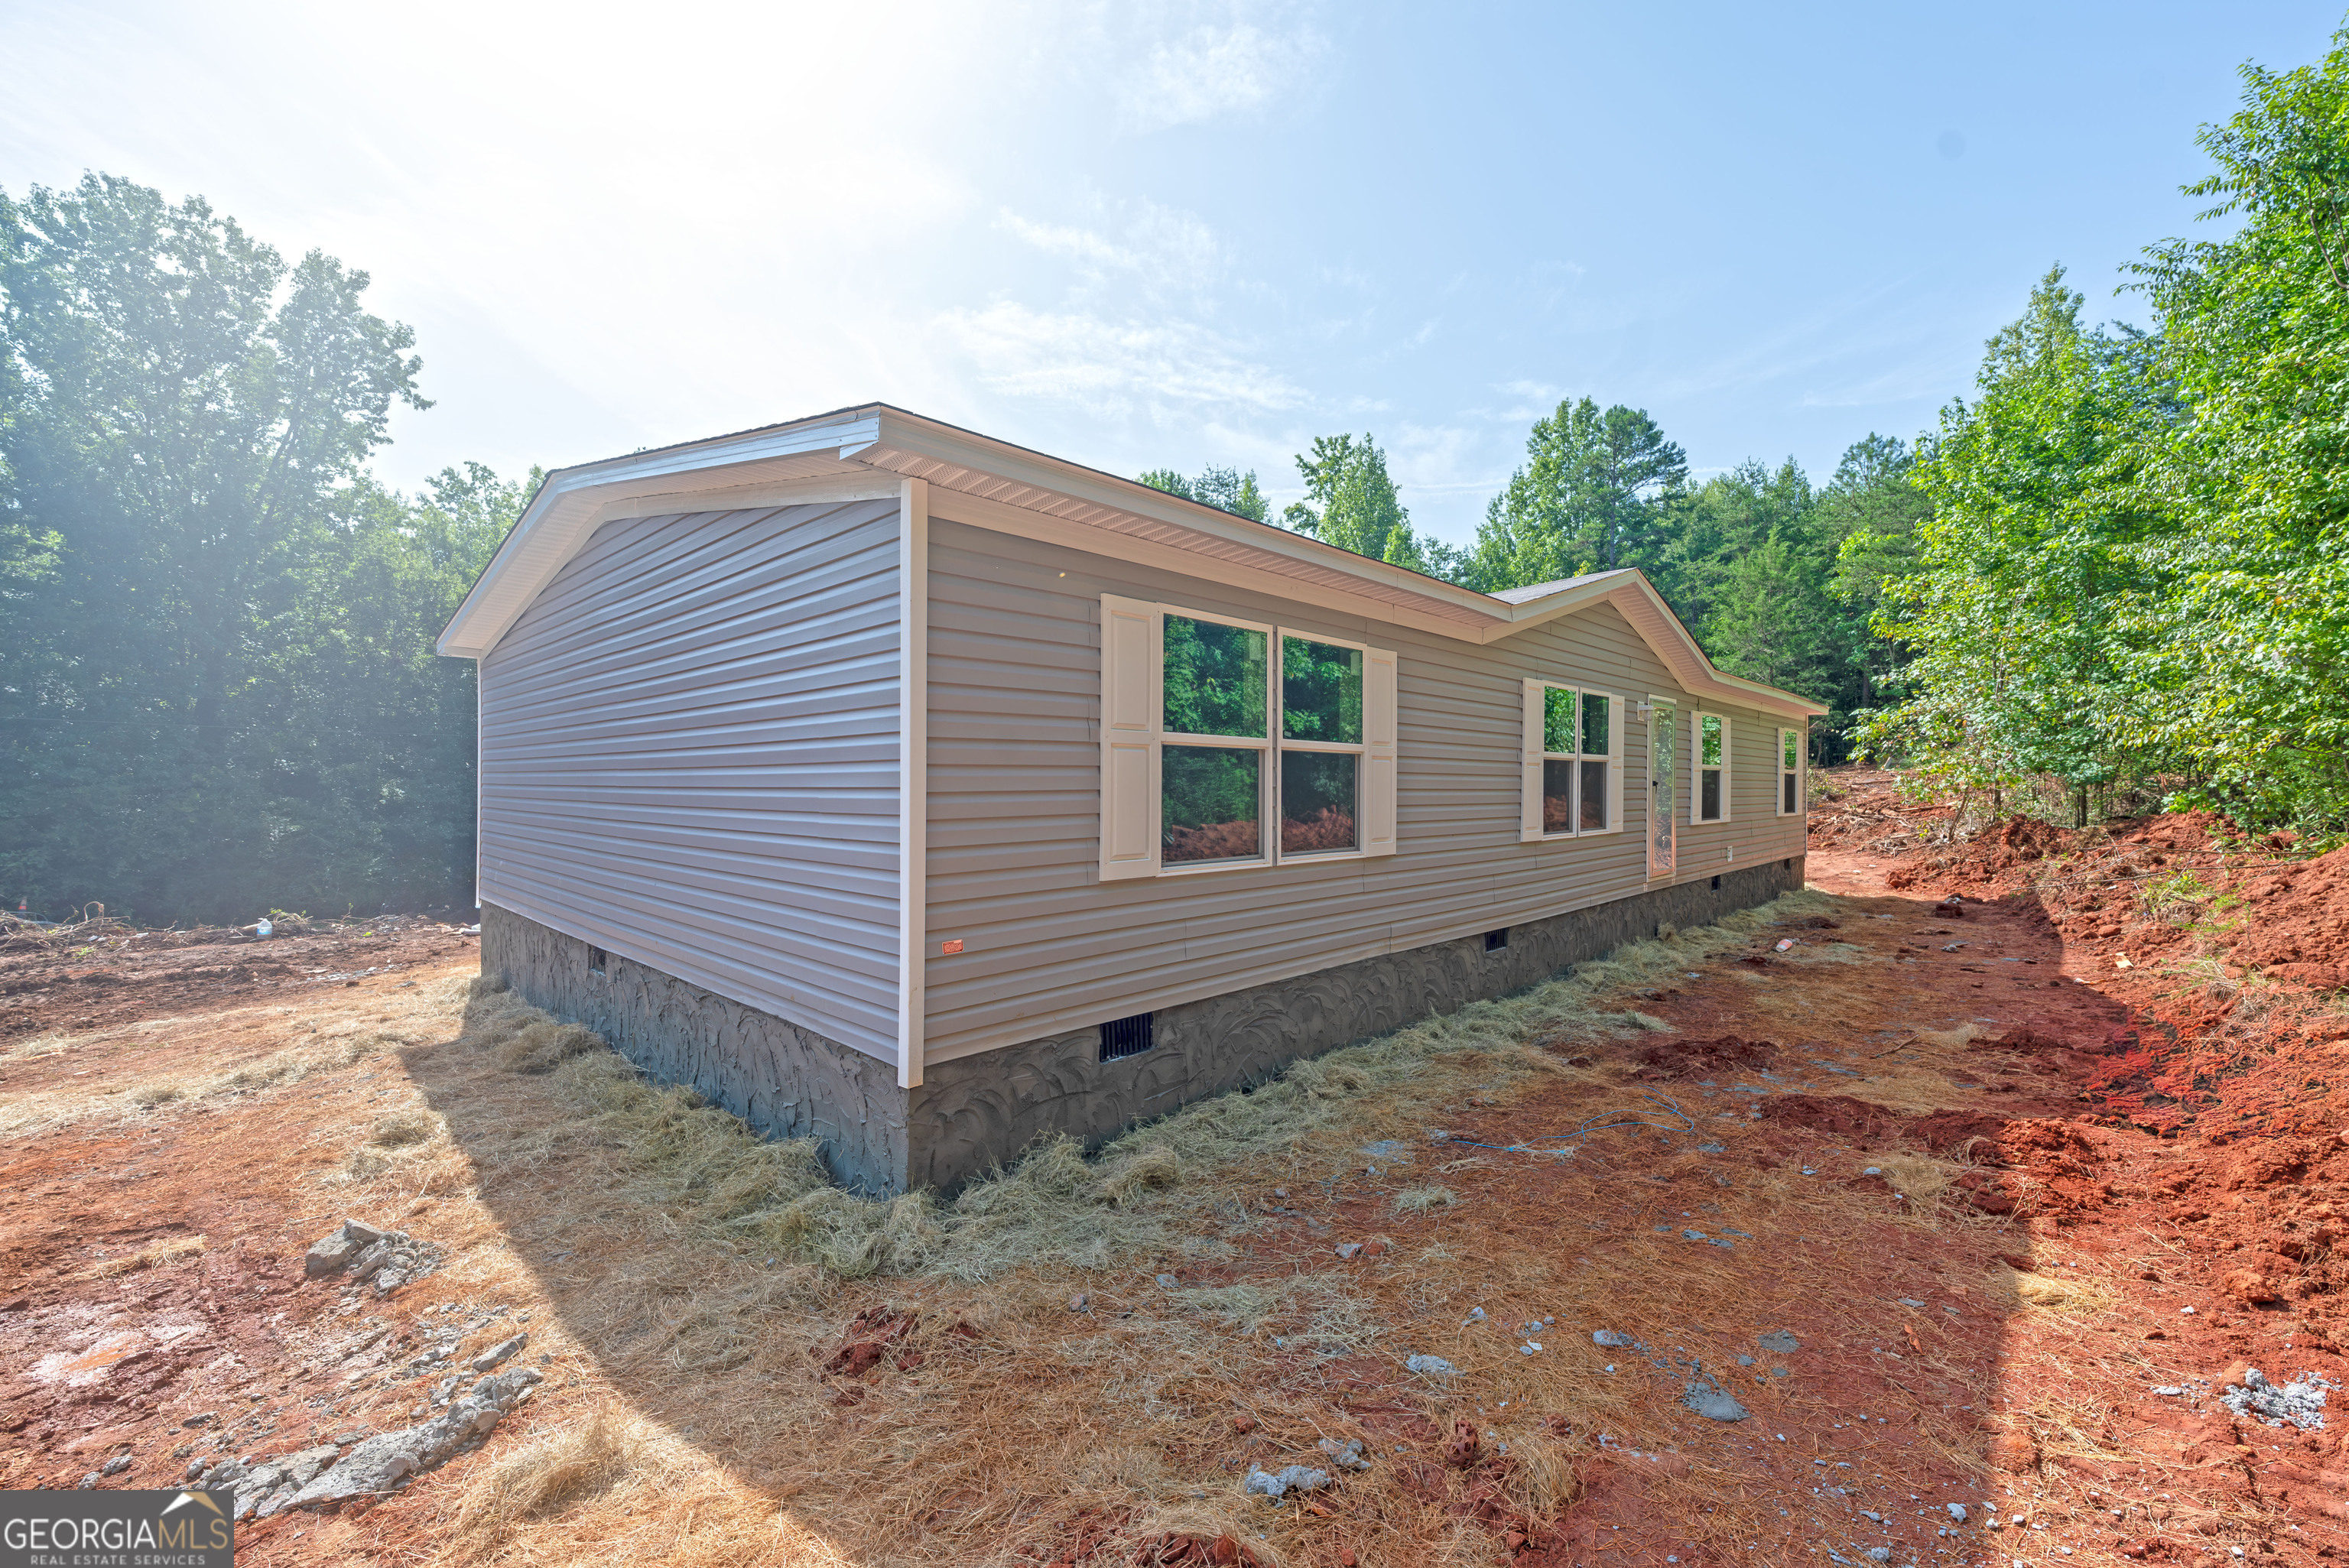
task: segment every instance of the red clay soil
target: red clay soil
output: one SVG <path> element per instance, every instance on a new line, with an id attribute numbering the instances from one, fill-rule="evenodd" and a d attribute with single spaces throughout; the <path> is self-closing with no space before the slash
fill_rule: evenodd
<path id="1" fill-rule="evenodd" d="M 2054 1071 L 2077 1095 L 2065 1118 L 1990 1125 L 1963 1113 L 1867 1133 L 1948 1150 L 1954 1138 L 1995 1137 L 2001 1167 L 2023 1172 L 2032 1212 L 2083 1251 L 2137 1253 L 2139 1293 L 2164 1310 L 2146 1319 L 2147 1354 L 2176 1373 L 2221 1381 L 2247 1358 L 2279 1381 L 2309 1370 L 2339 1380 L 2349 1339 L 2349 1259 L 2336 1259 L 2349 1205 L 2349 1117 L 2331 1097 L 2349 1061 L 2349 1013 L 2337 991 L 2349 919 L 2349 850 L 2298 860 L 2289 835 L 2252 840 L 2209 813 L 2154 817 L 2084 830 L 2016 820 L 1958 844 L 1915 842 L 1946 830 L 1949 811 L 1904 809 L 1879 776 L 1863 776 L 1839 807 L 1841 844 L 1812 851 L 1811 879 L 1837 892 L 1886 887 L 1966 902 L 1968 935 L 1982 917 L 2061 944 L 2060 997 L 2097 996 L 2100 1006 L 2006 1037 L 2000 1049 Z M 2339 1453 L 2341 1417 L 2308 1434 L 2235 1421 L 2223 1429 L 2183 1419 L 2175 1400 L 2145 1399 L 2140 1386 L 2112 1390 L 2107 1436 L 2276 1508 L 2280 1532 L 2312 1539 L 2349 1514 L 2349 1458 Z M 2328 1557 L 2343 1550 L 2339 1536 L 2323 1534 Z"/>
<path id="2" fill-rule="evenodd" d="M 229 928 L 131 930 L 113 923 L 86 934 L 17 927 L 0 934 L 0 1043 L 51 1031 L 104 1029 L 198 1008 L 215 1009 L 334 985 L 353 986 L 367 976 L 425 964 L 445 964 L 477 949 L 478 943 L 441 921 L 410 915 L 364 923 L 305 925 L 292 934 L 263 939 Z"/>
<path id="3" fill-rule="evenodd" d="M 1305 1344 L 1277 1353 L 1264 1406 L 1203 1419 L 1174 1470 L 1234 1476 L 1313 1452 L 1311 1433 L 1268 1431 L 1275 1414 L 1317 1407 L 1371 1436 L 1375 1470 L 1347 1485 L 1396 1487 L 1526 1568 L 1820 1563 L 1966 1563 L 2248 1561 L 2295 1565 L 2349 1558 L 2344 1409 L 2307 1433 L 2234 1417 L 2215 1396 L 2246 1367 L 2349 1383 L 2349 1119 L 2329 1092 L 2349 1070 L 2349 1012 L 2316 979 L 2349 904 L 2349 851 L 2298 861 L 2290 842 L 2240 842 L 2212 818 L 2158 819 L 2082 832 L 2022 823 L 1952 845 L 1947 810 L 1905 806 L 1881 776 L 1850 775 L 1816 810 L 1810 881 L 1843 899 L 1836 918 L 1790 927 L 1625 1003 L 1672 1027 L 1620 1048 L 1658 1109 L 1593 1123 L 1587 1087 L 1566 1079 L 1501 1104 L 1475 1093 L 1444 1109 L 1451 1143 L 1306 1192 L 1268 1191 L 1248 1207 L 1271 1218 L 1228 1258 L 1165 1263 L 1185 1286 L 1282 1281 L 1338 1266 L 1373 1275 L 1448 1249 L 1476 1319 L 1444 1299 L 1392 1337 L 1507 1364 L 1526 1342 L 1574 1360 L 1615 1402 L 1577 1420 L 1469 1404 L 1402 1374 L 1392 1343 L 1334 1357 Z M 344 1423 L 393 1425 L 400 1410 L 322 1403 L 305 1362 L 333 1358 L 332 1293 L 298 1283 L 300 1248 L 332 1218 L 247 1193 L 303 1191 L 291 1129 L 306 1109 L 281 1102 L 270 1139 L 226 1112 L 0 1143 L 0 1343 L 74 1347 L 64 1363 L 16 1355 L 0 1387 L 6 1485 L 69 1484 L 139 1431 L 140 1467 L 106 1485 L 163 1486 L 188 1452 L 281 1449 Z M 326 946 L 129 943 L 68 954 L 0 954 L 11 1037 L 104 1017 L 166 1016 L 192 995 L 282 1000 L 303 986 L 396 987 L 395 967 L 461 964 L 471 947 L 441 929 L 385 936 L 377 925 Z M 429 1552 L 431 1484 L 354 1518 L 282 1520 L 254 1533 L 258 1561 L 330 1562 L 375 1557 L 388 1538 Z M 1037 1564 L 1247 1563 L 1247 1539 L 1170 1537 L 1136 1546 L 1123 1517 L 1075 1514 Z M 1526 1514 L 1508 1440 L 1521 1417 L 1580 1445 L 1578 1500 L 1557 1518 Z M 870 1306 L 825 1349 L 844 1393 L 911 1376 L 899 1307 Z M 1302 1503 L 1316 1532 L 1298 1568 L 1387 1568 L 1337 1491 Z M 1604 1323 L 1520 1284 L 1512 1257 L 1645 1283 L 1605 1295 Z M 204 1231 L 214 1244 L 195 1264 L 90 1280 L 88 1259 Z M 1147 1269 L 1129 1290 L 1104 1282 L 1084 1324 L 1161 1309 Z M 1938 1221 L 1898 1184 L 1924 1154 L 1955 1173 Z M 1964 1073 L 1936 1103 L 1913 1092 L 1921 1031 Z M 1750 1419 L 1708 1420 L 1683 1399 L 1700 1377 L 1742 1402 Z M 49 1085 L 68 1057 L 9 1062 L 4 1092 Z M 1453 1202 L 1398 1212 L 1402 1183 L 1442 1183 Z M 438 1275 L 403 1296 L 396 1319 L 460 1293 Z M 78 1383 L 74 1356 L 109 1367 Z M 279 1161 L 283 1179 L 238 1180 Z"/>

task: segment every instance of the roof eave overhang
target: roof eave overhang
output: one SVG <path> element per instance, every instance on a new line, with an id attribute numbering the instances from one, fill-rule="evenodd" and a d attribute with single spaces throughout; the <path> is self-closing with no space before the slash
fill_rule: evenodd
<path id="1" fill-rule="evenodd" d="M 1664 662 L 1684 691 L 1795 717 L 1825 714 L 1826 708 L 1775 688 L 1718 672 L 1640 572 L 1627 570 L 1586 577 L 1538 598 L 1514 603 L 1083 467 L 884 405 L 865 405 L 784 425 L 576 466 L 550 474 L 435 644 L 441 654 L 481 658 L 600 524 L 616 518 L 887 492 L 905 479 L 927 482 L 931 515 L 1279 593 L 1460 640 L 1486 645 L 1600 603 L 1612 603 Z"/>

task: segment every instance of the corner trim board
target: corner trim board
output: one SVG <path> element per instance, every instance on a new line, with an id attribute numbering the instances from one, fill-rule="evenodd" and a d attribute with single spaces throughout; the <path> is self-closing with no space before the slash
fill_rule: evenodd
<path id="1" fill-rule="evenodd" d="M 926 937 L 926 928 L 928 483 L 921 479 L 905 479 L 900 484 L 900 622 L 899 869 L 898 1087 L 916 1088 L 923 1082 Z"/>

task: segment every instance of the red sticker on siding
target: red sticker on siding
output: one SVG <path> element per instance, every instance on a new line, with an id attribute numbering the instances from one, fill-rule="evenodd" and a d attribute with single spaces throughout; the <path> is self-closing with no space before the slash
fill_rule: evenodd
<path id="1" fill-rule="evenodd" d="M 964 951 L 964 942 L 960 939 L 950 939 L 941 943 L 941 955 L 948 955 L 959 954 Z"/>

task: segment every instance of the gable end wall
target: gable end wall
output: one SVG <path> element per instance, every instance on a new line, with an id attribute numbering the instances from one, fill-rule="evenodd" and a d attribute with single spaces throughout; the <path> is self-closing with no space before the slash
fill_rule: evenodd
<path id="1" fill-rule="evenodd" d="M 897 1056 L 899 506 L 871 500 L 616 521 L 603 525 L 481 663 L 481 899 L 583 944 L 593 945 L 888 1062 Z"/>

